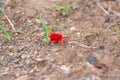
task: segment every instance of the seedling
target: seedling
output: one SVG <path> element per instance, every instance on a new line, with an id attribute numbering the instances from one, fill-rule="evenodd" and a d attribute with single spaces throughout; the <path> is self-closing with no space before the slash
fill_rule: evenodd
<path id="1" fill-rule="evenodd" d="M 68 1 L 67 1 L 65 5 L 65 7 L 64 11 L 62 6 L 55 4 L 54 5 L 55 10 L 59 11 L 62 15 L 63 16 L 65 17 L 68 16 L 69 11 L 71 8 L 71 6 Z M 62 13 L 62 9 L 63 11 Z"/>
<path id="2" fill-rule="evenodd" d="M 3 36 L 9 43 L 12 39 L 12 34 L 16 33 L 20 33 L 20 34 L 24 32 L 20 30 L 13 30 L 10 36 L 10 34 L 9 34 L 4 26 L 2 26 L 2 20 L 3 14 L 2 13 L 6 10 L 4 8 L 0 8 L 0 29 L 3 33 Z M 2 4 L 1 1 L 0 4 Z"/>
<path id="3" fill-rule="evenodd" d="M 2 23 L 2 19 L 3 15 L 1 14 L 6 10 L 4 8 L 0 8 L 0 26 Z"/>
<path id="4" fill-rule="evenodd" d="M 55 4 L 54 5 L 55 10 L 61 12 L 63 8 L 62 6 Z"/>
<path id="5" fill-rule="evenodd" d="M 29 36 L 29 41 L 30 43 L 33 39 L 33 37 L 31 33 Z"/>
<path id="6" fill-rule="evenodd" d="M 63 29 L 63 27 L 58 25 L 51 25 L 48 27 L 52 29 L 51 30 L 55 31 L 53 30 L 58 31 L 64 30 Z"/>
<path id="7" fill-rule="evenodd" d="M 6 40 L 10 42 L 11 41 L 11 37 L 10 34 L 9 34 L 4 26 L 0 26 L 0 30 L 2 30 L 3 34 L 3 36 Z"/>
<path id="8" fill-rule="evenodd" d="M 20 34 L 24 33 L 24 32 L 20 30 L 16 30 L 12 31 L 12 32 L 11 36 L 7 31 L 5 27 L 1 25 L 0 28 L 0 29 L 3 33 L 3 36 L 9 43 L 12 39 L 12 34 L 16 33 L 20 33 Z"/>
<path id="9" fill-rule="evenodd" d="M 3 32 L 3 36 L 6 40 L 10 42 L 11 41 L 11 37 L 4 26 L 2 26 L 2 17 L 3 17 L 2 13 L 5 11 L 4 8 L 0 8 L 0 30 Z"/>
<path id="10" fill-rule="evenodd" d="M 0 8 L 0 13 L 2 13 L 6 10 L 4 8 Z"/>
<path id="11" fill-rule="evenodd" d="M 68 16 L 69 11 L 71 7 L 69 3 L 68 2 L 67 0 L 65 10 L 62 14 L 64 16 Z"/>
<path id="12" fill-rule="evenodd" d="M 21 30 L 14 30 L 13 29 L 12 34 L 17 33 L 21 34 L 25 33 Z"/>
<path id="13" fill-rule="evenodd" d="M 0 29 L 3 33 L 3 37 L 8 41 L 10 42 L 11 41 L 11 37 L 10 34 L 9 34 L 4 26 L 2 26 L 2 17 L 3 17 L 2 13 L 5 11 L 4 8 L 0 8 Z"/>
<path id="14" fill-rule="evenodd" d="M 120 37 L 120 29 L 117 22 L 115 22 L 115 29 L 119 37 Z"/>
<path id="15" fill-rule="evenodd" d="M 44 42 L 49 43 L 50 40 L 49 35 L 50 31 L 51 33 L 51 29 L 47 27 L 44 21 L 45 20 L 40 20 L 41 23 L 46 36 L 47 37 L 43 39 Z"/>

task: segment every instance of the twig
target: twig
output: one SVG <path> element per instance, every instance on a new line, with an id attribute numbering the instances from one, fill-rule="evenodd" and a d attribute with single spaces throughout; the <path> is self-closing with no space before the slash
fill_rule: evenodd
<path id="1" fill-rule="evenodd" d="M 97 49 L 97 47 L 93 47 L 85 45 L 81 43 L 79 43 L 75 41 L 72 41 L 68 43 L 73 43 L 77 44 L 81 47 L 89 49 Z"/>
<path id="2" fill-rule="evenodd" d="M 109 12 L 106 10 L 97 2 L 97 6 L 104 12 L 108 15 L 109 15 Z"/>
<path id="3" fill-rule="evenodd" d="M 113 12 L 116 16 L 120 16 L 120 13 L 118 13 L 114 11 Z"/>
<path id="4" fill-rule="evenodd" d="M 7 15 L 4 15 L 6 19 L 7 19 L 13 30 L 15 30 L 14 26 L 11 21 L 8 17 Z"/>
<path id="5" fill-rule="evenodd" d="M 100 5 L 99 0 L 97 0 L 96 3 L 99 8 L 109 16 L 111 14 L 108 12 L 112 11 L 113 13 L 114 15 L 119 16 L 120 16 L 120 13 L 118 13 L 114 11 L 113 12 L 110 7 L 109 11 L 108 11 L 103 8 L 104 7 Z"/>

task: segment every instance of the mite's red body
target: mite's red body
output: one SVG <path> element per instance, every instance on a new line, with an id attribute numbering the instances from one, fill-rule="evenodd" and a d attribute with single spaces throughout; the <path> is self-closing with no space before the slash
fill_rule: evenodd
<path id="1" fill-rule="evenodd" d="M 64 40 L 64 38 L 62 34 L 54 32 L 55 33 L 51 33 L 49 36 L 50 40 L 50 42 L 59 43 L 63 42 Z"/>

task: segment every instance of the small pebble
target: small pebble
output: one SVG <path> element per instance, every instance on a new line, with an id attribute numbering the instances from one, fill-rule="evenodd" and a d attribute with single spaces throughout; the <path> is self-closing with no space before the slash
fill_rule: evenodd
<path id="1" fill-rule="evenodd" d="M 64 65 L 60 66 L 60 69 L 63 70 L 64 73 L 67 74 L 70 72 L 70 66 L 67 67 L 66 65 Z"/>
<path id="2" fill-rule="evenodd" d="M 70 29 L 71 31 L 75 31 L 77 29 L 75 27 L 71 27 Z"/>
<path id="3" fill-rule="evenodd" d="M 96 57 L 92 55 L 88 55 L 87 57 L 87 61 L 91 64 L 94 64 L 98 62 Z"/>
<path id="4" fill-rule="evenodd" d="M 22 54 L 21 57 L 22 59 L 29 58 L 31 56 L 27 54 Z"/>
<path id="5" fill-rule="evenodd" d="M 81 35 L 81 34 L 82 33 L 78 32 L 76 33 L 79 38 Z"/>
<path id="6" fill-rule="evenodd" d="M 104 45 L 100 45 L 99 48 L 100 49 L 105 49 Z"/>
<path id="7" fill-rule="evenodd" d="M 82 33 L 78 32 L 77 31 L 77 35 L 80 35 Z"/>

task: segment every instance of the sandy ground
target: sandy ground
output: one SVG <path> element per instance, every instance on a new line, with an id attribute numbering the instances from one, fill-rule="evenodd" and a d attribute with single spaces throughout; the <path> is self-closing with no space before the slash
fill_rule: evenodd
<path id="1" fill-rule="evenodd" d="M 96 4 L 96 0 L 68 0 L 69 3 L 72 4 L 72 8 L 70 9 L 68 17 L 64 17 L 56 13 L 56 12 L 53 6 L 54 4 L 58 4 L 64 7 L 67 0 L 5 0 L 4 3 L 5 12 L 3 14 L 3 21 L 2 23 L 10 34 L 13 30 L 13 29 L 8 21 L 4 15 L 6 15 L 14 26 L 15 30 L 21 29 L 25 34 L 12 34 L 12 42 L 7 42 L 3 37 L 3 33 L 4 32 L 0 31 L 0 46 L 1 44 L 0 51 L 0 80 L 120 80 L 120 63 L 119 65 L 120 59 L 120 38 L 116 32 L 114 23 L 118 21 L 118 25 L 120 28 L 120 0 L 100 0 L 100 6 Z M 62 26 L 62 30 L 55 30 L 68 38 L 65 42 L 66 42 L 64 47 L 60 44 L 45 44 L 42 40 L 45 36 L 45 34 L 40 23 L 40 19 L 45 20 L 46 25 L 50 26 L 51 25 L 58 25 Z M 99 63 L 103 63 L 107 66 L 101 69 L 96 68 L 93 64 L 90 64 L 87 60 L 88 55 L 92 55 L 97 59 Z M 30 34 L 32 37 L 32 41 L 30 41 Z"/>

